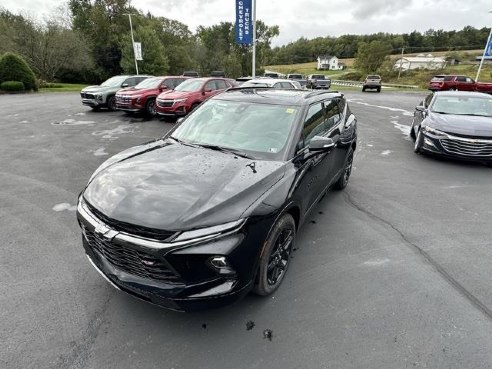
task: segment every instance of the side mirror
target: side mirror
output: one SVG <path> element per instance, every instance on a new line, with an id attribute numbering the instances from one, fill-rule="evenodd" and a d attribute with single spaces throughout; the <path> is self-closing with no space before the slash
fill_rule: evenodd
<path id="1" fill-rule="evenodd" d="M 125 82 L 126 83 L 124 83 L 120 86 L 124 88 L 129 86 L 129 84 Z"/>
<path id="2" fill-rule="evenodd" d="M 332 139 L 327 137 L 321 136 L 315 136 L 310 140 L 309 145 L 309 151 L 312 152 L 329 152 L 335 145 Z"/>
<path id="3" fill-rule="evenodd" d="M 203 94 L 209 93 L 213 91 L 210 89 L 204 89 L 203 92 Z"/>
<path id="4" fill-rule="evenodd" d="M 349 128 L 351 126 L 357 122 L 357 120 L 354 114 L 350 114 L 350 115 L 347 119 L 344 126 L 345 129 Z"/>
<path id="5" fill-rule="evenodd" d="M 419 105 L 418 107 L 417 105 L 415 109 L 420 112 L 424 112 L 423 113 L 427 112 L 427 110 L 423 105 Z"/>

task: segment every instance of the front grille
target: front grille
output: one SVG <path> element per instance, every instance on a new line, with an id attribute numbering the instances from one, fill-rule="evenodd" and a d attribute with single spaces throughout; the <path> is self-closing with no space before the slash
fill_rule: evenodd
<path id="1" fill-rule="evenodd" d="M 488 157 L 492 157 L 492 140 L 484 140 L 482 139 L 474 141 L 470 140 L 446 139 L 441 139 L 440 141 L 443 148 L 448 152 L 454 154 L 465 156 Z"/>
<path id="2" fill-rule="evenodd" d="M 162 107 L 172 107 L 174 103 L 174 100 L 159 100 L 158 98 L 157 102 L 157 106 Z"/>
<path id="3" fill-rule="evenodd" d="M 181 279 L 170 269 L 165 261 L 149 253 L 126 246 L 114 243 L 105 239 L 96 233 L 90 230 L 82 224 L 82 230 L 88 244 L 92 251 L 101 256 L 113 266 L 118 269 L 129 274 L 162 282 L 177 282 Z"/>
<path id="4" fill-rule="evenodd" d="M 116 95 L 116 103 L 123 104 L 130 104 L 131 102 L 131 97 L 129 96 L 122 96 Z"/>
<path id="5" fill-rule="evenodd" d="M 81 92 L 80 94 L 82 98 L 89 99 L 95 99 L 95 96 L 93 94 L 85 93 Z"/>

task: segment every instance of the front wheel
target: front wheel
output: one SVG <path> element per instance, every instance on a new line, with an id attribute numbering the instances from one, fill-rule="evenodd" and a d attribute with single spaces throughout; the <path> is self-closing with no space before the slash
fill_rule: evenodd
<path id="1" fill-rule="evenodd" d="M 116 109 L 116 101 L 115 96 L 109 96 L 107 102 L 107 106 L 110 111 L 115 111 Z"/>
<path id="2" fill-rule="evenodd" d="M 351 147 L 347 157 L 343 171 L 343 172 L 338 180 L 333 187 L 334 189 L 339 190 L 343 190 L 347 185 L 351 174 L 353 162 L 353 150 Z"/>
<path id="3" fill-rule="evenodd" d="M 156 103 L 155 99 L 152 98 L 148 100 L 145 106 L 145 112 L 147 116 L 152 117 L 156 116 Z"/>
<path id="4" fill-rule="evenodd" d="M 414 152 L 418 154 L 422 152 L 423 140 L 423 136 L 420 129 L 419 128 L 418 134 L 417 134 L 414 146 Z"/>
<path id="5" fill-rule="evenodd" d="M 256 283 L 253 290 L 257 295 L 266 296 L 272 294 L 279 286 L 283 280 L 289 264 L 291 253 L 294 247 L 296 232 L 296 225 L 293 217 L 289 214 L 284 214 L 275 224 L 265 244 L 260 260 Z"/>

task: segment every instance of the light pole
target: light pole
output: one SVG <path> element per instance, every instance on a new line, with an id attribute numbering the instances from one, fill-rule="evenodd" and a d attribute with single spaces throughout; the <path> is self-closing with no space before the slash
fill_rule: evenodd
<path id="1" fill-rule="evenodd" d="M 137 76 L 139 74 L 137 60 L 135 50 L 135 46 L 133 33 L 132 22 L 131 16 L 136 14 L 127 13 L 123 15 L 128 15 L 129 17 L 129 18 L 131 33 L 132 46 L 134 57 L 134 59 L 136 71 Z"/>
<path id="2" fill-rule="evenodd" d="M 253 0 L 252 6 L 252 10 L 253 34 L 252 55 L 252 77 L 255 78 L 256 74 L 256 0 Z"/>
<path id="3" fill-rule="evenodd" d="M 488 46 L 492 37 L 492 28 L 491 28 L 484 50 L 477 74 L 475 80 L 476 81 L 478 82 L 479 77 L 483 64 Z M 489 10 L 489 13 L 492 13 L 492 10 Z"/>

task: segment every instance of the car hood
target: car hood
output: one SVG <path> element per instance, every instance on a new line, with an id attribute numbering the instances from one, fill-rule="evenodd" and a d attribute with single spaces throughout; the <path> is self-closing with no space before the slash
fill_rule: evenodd
<path id="1" fill-rule="evenodd" d="M 159 95 L 158 98 L 162 99 L 166 99 L 166 100 L 170 99 L 175 99 L 186 98 L 192 95 L 197 93 L 195 90 L 195 92 L 175 91 L 176 90 L 172 91 L 165 92 Z"/>
<path id="2" fill-rule="evenodd" d="M 285 170 L 285 163 L 281 162 L 254 160 L 238 157 L 232 154 L 167 142 L 162 142 L 140 147 L 141 152 L 129 151 L 129 156 L 118 161 L 113 161 L 93 177 L 84 192 L 84 199 L 106 216 L 119 221 L 156 229 L 177 231 L 221 224 L 239 219 L 251 204 L 283 177 Z M 254 171 L 248 164 L 255 163 Z"/>
<path id="3" fill-rule="evenodd" d="M 118 95 L 133 96 L 134 96 L 151 93 L 159 93 L 159 89 L 149 88 L 141 88 L 141 89 L 133 87 L 129 87 L 118 91 Z"/>
<path id="4" fill-rule="evenodd" d="M 443 114 L 433 113 L 431 111 L 425 122 L 425 124 L 431 127 L 448 133 L 482 137 L 492 137 L 492 118 L 490 117 Z"/>
<path id="5" fill-rule="evenodd" d="M 93 93 L 102 92 L 119 90 L 122 87 L 109 87 L 98 85 L 93 85 L 95 86 L 91 86 L 85 87 L 82 91 L 82 92 L 89 93 Z"/>

